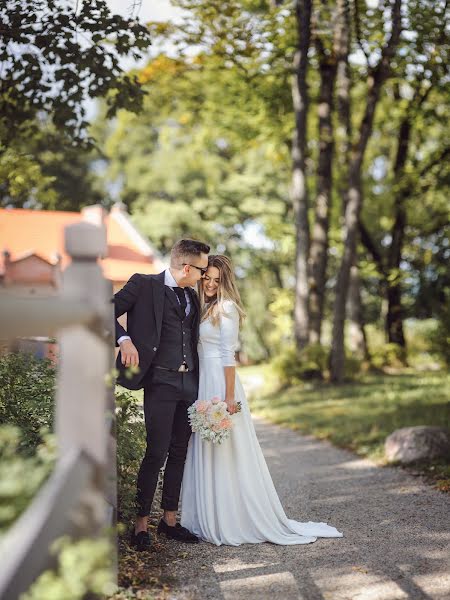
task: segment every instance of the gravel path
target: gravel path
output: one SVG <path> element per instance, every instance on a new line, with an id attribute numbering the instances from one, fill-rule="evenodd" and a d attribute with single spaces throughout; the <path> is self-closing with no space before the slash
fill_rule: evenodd
<path id="1" fill-rule="evenodd" d="M 450 497 L 436 491 L 400 469 L 380 468 L 346 451 L 336 449 L 329 444 L 255 419 L 258 436 L 287 516 L 300 520 L 327 521 L 345 533 L 343 539 L 319 539 L 315 544 L 287 547 L 264 544 L 235 547 L 218 547 L 205 543 L 189 546 L 171 542 L 167 544 L 164 561 L 159 562 L 160 574 L 169 584 L 171 591 L 168 597 L 174 600 L 265 600 L 403 600 L 450 600 Z"/>

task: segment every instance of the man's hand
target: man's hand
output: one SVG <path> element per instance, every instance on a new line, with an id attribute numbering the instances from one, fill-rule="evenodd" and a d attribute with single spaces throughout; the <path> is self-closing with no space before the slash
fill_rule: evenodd
<path id="1" fill-rule="evenodd" d="M 134 345 L 131 340 L 127 339 L 128 340 L 124 340 L 120 343 L 121 359 L 122 364 L 126 367 L 137 367 L 139 364 L 139 356 L 138 351 Z"/>

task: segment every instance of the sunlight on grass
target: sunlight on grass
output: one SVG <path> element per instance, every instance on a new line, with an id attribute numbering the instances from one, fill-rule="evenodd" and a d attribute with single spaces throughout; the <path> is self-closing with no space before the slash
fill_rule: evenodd
<path id="1" fill-rule="evenodd" d="M 274 391 L 272 375 L 269 384 L 250 396 L 251 405 L 253 412 L 275 423 L 285 425 L 295 430 L 312 434 L 319 438 L 328 439 L 337 445 L 351 449 L 359 454 L 376 459 L 382 459 L 384 439 L 396 429 L 407 426 L 424 425 L 449 426 L 450 405 L 449 400 L 450 376 L 440 372 L 415 374 L 409 373 L 394 375 L 365 375 L 355 382 L 341 385 L 319 384 L 310 384 Z M 270 371 L 265 365 L 261 370 L 261 377 L 267 376 Z M 257 368 L 253 366 L 253 376 L 257 375 Z"/>

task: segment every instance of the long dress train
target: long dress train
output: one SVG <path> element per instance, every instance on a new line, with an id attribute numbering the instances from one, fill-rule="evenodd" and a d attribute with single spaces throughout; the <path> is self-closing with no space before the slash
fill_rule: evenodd
<path id="1" fill-rule="evenodd" d="M 314 542 L 319 537 L 342 537 L 342 533 L 325 523 L 299 522 L 287 518 L 279 499 L 258 441 L 243 388 L 238 375 L 236 375 L 235 399 L 242 404 L 242 411 L 232 417 L 233 425 L 230 438 L 219 444 L 202 441 L 199 435 L 192 434 L 189 444 L 182 485 L 181 524 L 204 540 L 219 545 L 224 544 L 236 546 L 245 543 L 270 542 L 283 545 L 304 544 Z M 200 365 L 199 398 L 209 399 L 215 396 L 225 399 L 225 387 L 224 366 L 234 366 L 234 352 L 237 345 L 239 321 L 237 310 L 233 302 L 227 301 L 225 305 L 226 314 L 220 320 L 220 326 L 213 326 L 210 320 L 202 321 L 200 328 L 199 355 Z"/>

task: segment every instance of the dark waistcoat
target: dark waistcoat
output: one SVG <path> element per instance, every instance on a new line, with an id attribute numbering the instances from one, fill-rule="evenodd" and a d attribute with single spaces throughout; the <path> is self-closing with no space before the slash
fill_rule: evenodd
<path id="1" fill-rule="evenodd" d="M 196 361 L 194 360 L 193 335 L 194 317 L 196 313 L 196 308 L 191 298 L 189 315 L 186 317 L 174 292 L 167 286 L 165 286 L 165 298 L 160 343 L 157 351 L 154 357 L 153 364 L 173 369 L 177 369 L 184 361 L 192 371 L 195 367 Z"/>

